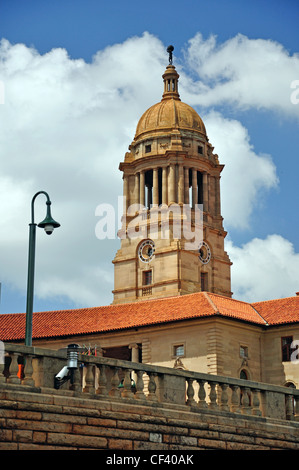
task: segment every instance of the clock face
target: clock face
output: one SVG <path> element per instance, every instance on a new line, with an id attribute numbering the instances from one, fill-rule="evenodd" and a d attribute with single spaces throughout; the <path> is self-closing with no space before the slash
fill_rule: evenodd
<path id="1" fill-rule="evenodd" d="M 138 250 L 138 254 L 139 258 L 142 262 L 147 263 L 151 261 L 154 257 L 155 249 L 155 245 L 153 241 L 151 240 L 144 240 L 141 244 Z"/>
<path id="2" fill-rule="evenodd" d="M 205 264 L 209 263 L 209 262 L 211 258 L 211 251 L 209 246 L 206 242 L 202 242 L 202 243 L 199 247 L 199 258 L 202 263 Z"/>

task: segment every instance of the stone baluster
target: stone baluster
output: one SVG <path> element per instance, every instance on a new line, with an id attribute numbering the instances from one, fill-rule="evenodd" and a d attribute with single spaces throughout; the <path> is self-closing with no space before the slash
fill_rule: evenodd
<path id="1" fill-rule="evenodd" d="M 206 408 L 207 406 L 206 399 L 205 382 L 204 380 L 198 380 L 199 386 L 198 396 L 199 400 L 198 405 L 200 408 Z"/>
<path id="2" fill-rule="evenodd" d="M 258 389 L 253 389 L 252 392 L 252 414 L 256 416 L 261 416 L 262 414 L 261 410 L 260 409 L 259 391 Z"/>
<path id="3" fill-rule="evenodd" d="M 193 380 L 192 378 L 188 378 L 187 381 L 188 385 L 187 386 L 187 399 L 186 403 L 189 407 L 190 406 L 196 405 L 196 403 L 194 399 L 194 393 Z"/>
<path id="4" fill-rule="evenodd" d="M 0 363 L 0 385 L 6 383 L 6 377 L 4 375 L 5 363 Z M 4 358 L 3 356 L 3 360 L 5 360 Z"/>
<path id="5" fill-rule="evenodd" d="M 249 415 L 251 414 L 250 406 L 249 393 L 250 389 L 247 387 L 242 387 L 241 390 L 241 406 L 242 404 L 241 410 L 242 414 Z"/>
<path id="6" fill-rule="evenodd" d="M 21 382 L 20 378 L 18 376 L 19 367 L 18 364 L 18 354 L 16 353 L 10 353 L 11 361 L 9 372 L 10 374 L 7 380 L 8 383 L 16 384 L 20 384 Z"/>
<path id="7" fill-rule="evenodd" d="M 221 411 L 229 411 L 228 400 L 228 394 L 227 390 L 228 388 L 228 384 L 224 383 L 223 383 L 219 386 L 221 387 L 220 406 Z"/>
<path id="8" fill-rule="evenodd" d="M 143 376 L 144 372 L 142 371 L 137 371 L 136 389 L 135 398 L 138 399 L 144 400 L 145 399 L 144 386 Z"/>
<path id="9" fill-rule="evenodd" d="M 150 372 L 149 374 L 148 372 L 149 377 L 148 390 L 148 400 L 154 402 L 158 401 L 157 400 L 156 391 L 156 387 L 155 376 L 158 374 Z"/>
<path id="10" fill-rule="evenodd" d="M 87 371 L 85 379 L 85 386 L 83 392 L 86 393 L 94 394 L 95 393 L 94 378 L 93 372 L 94 366 L 93 364 L 89 364 L 88 362 L 87 367 Z"/>
<path id="11" fill-rule="evenodd" d="M 24 378 L 22 381 L 22 383 L 23 385 L 34 386 L 35 384 L 33 377 L 33 371 L 32 360 L 32 356 L 30 355 L 26 355 L 25 360 L 24 374 Z"/>
<path id="12" fill-rule="evenodd" d="M 240 402 L 239 387 L 236 385 L 232 385 L 231 388 L 232 389 L 231 404 L 230 408 L 231 412 L 237 413 L 240 412 Z"/>
<path id="13" fill-rule="evenodd" d="M 107 395 L 107 381 L 106 370 L 106 366 L 104 365 L 99 365 L 100 374 L 99 377 L 99 385 L 97 390 L 97 394 L 103 395 Z"/>
<path id="14" fill-rule="evenodd" d="M 217 393 L 216 389 L 217 383 L 215 382 L 209 382 L 210 387 L 209 400 L 210 398 L 209 407 L 210 409 L 214 410 L 218 408 L 217 399 Z"/>
<path id="15" fill-rule="evenodd" d="M 293 397 L 291 394 L 287 394 L 286 397 L 286 419 L 289 420 L 293 420 L 294 418 L 294 412 L 293 401 Z"/>
<path id="16" fill-rule="evenodd" d="M 120 383 L 118 371 L 119 370 L 116 366 L 116 368 L 114 368 L 114 372 L 112 377 L 111 380 L 111 388 L 109 392 L 109 396 L 118 397 L 120 397 L 120 392 L 119 385 Z"/>
<path id="17" fill-rule="evenodd" d="M 131 372 L 133 372 L 129 369 L 125 369 L 124 371 L 124 375 L 123 388 L 121 392 L 121 396 L 127 398 L 132 398 L 134 397 L 134 393 L 132 392 L 131 385 Z"/>

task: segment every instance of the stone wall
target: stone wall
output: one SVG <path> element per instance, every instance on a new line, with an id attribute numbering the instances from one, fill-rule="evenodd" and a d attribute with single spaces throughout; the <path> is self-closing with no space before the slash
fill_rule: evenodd
<path id="1" fill-rule="evenodd" d="M 189 372 L 105 358 L 84 357 L 80 359 L 86 372 L 83 387 L 78 380 L 80 376 L 78 368 L 73 384 L 66 383 L 59 390 L 53 387 L 54 373 L 60 370 L 66 359 L 65 353 L 6 344 L 8 364 L 0 378 L 0 450 L 47 450 L 72 449 L 139 450 L 162 451 L 214 449 L 231 450 L 263 450 L 282 449 L 299 450 L 299 415 L 298 410 L 299 394 L 297 390 L 212 375 Z M 133 392 L 130 377 L 133 370 L 137 378 L 136 387 Z M 26 362 L 21 376 L 18 366 L 21 357 Z M 144 388 L 143 375 L 148 376 L 148 388 Z M 119 380 L 121 374 L 125 377 L 122 389 Z M 209 395 L 204 391 L 208 387 Z"/>
<path id="2" fill-rule="evenodd" d="M 76 449 L 145 450 L 189 450 L 193 451 L 203 449 L 242 450 L 257 450 L 288 449 L 299 450 L 299 424 L 257 417 L 245 417 L 241 415 L 232 417 L 230 413 L 223 413 L 199 411 L 195 413 L 178 406 L 141 405 L 129 403 L 122 403 L 111 400 L 90 399 L 70 396 L 71 392 L 64 391 L 39 394 L 17 390 L 17 387 L 12 385 L 0 391 L 0 450 L 53 450 Z"/>

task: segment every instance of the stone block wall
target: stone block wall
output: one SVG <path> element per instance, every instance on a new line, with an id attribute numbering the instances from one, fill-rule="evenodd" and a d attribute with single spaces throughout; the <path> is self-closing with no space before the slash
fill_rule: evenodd
<path id="1" fill-rule="evenodd" d="M 135 451 L 141 450 L 160 451 L 182 450 L 195 451 L 205 449 L 238 450 L 263 450 L 284 449 L 299 450 L 299 423 L 259 417 L 213 411 L 209 409 L 202 410 L 195 406 L 191 407 L 160 403 L 137 404 L 135 399 L 120 400 L 110 397 L 104 399 L 87 397 L 70 391 L 43 389 L 38 393 L 29 389 L 25 391 L 18 385 L 7 384 L 0 391 L 0 450 L 60 450 L 71 449 L 75 450 L 88 449 L 122 450 Z"/>

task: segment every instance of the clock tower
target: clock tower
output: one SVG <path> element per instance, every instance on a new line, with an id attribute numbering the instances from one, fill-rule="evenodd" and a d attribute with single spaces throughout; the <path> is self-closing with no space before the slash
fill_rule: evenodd
<path id="1" fill-rule="evenodd" d="M 121 245 L 114 259 L 114 304 L 207 291 L 231 297 L 230 260 L 224 249 L 224 239 L 226 235 L 221 214 L 220 195 L 220 176 L 224 166 L 219 164 L 218 157 L 209 141 L 203 121 L 194 109 L 181 101 L 178 89 L 179 76 L 172 62 L 173 47 L 169 45 L 169 63 L 162 77 L 164 88 L 161 101 L 148 109 L 141 117 L 137 126 L 135 136 L 119 168 L 123 173 L 123 209 L 122 226 L 118 234 L 121 240 Z"/>

